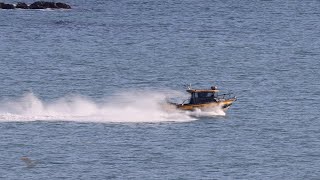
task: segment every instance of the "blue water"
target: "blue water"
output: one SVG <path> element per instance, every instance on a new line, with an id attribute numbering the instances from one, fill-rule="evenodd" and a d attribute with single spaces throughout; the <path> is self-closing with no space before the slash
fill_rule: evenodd
<path id="1" fill-rule="evenodd" d="M 319 79 L 320 55 L 320 1 L 279 1 L 275 0 L 253 1 L 141 1 L 103 1 L 97 0 L 79 1 L 64 1 L 72 6 L 73 10 L 0 10 L 0 103 L 0 179 L 239 179 L 320 179 L 320 134 L 319 127 L 320 83 Z M 181 113 L 169 114 L 158 109 L 158 105 L 166 96 L 185 91 L 182 86 L 188 83 L 195 87 L 207 88 L 213 84 L 224 90 L 232 90 L 239 98 L 225 115 L 218 110 L 210 115 Z"/>

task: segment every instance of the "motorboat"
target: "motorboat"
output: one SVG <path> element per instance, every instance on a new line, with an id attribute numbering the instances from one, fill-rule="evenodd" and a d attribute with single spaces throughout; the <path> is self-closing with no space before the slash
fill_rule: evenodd
<path id="1" fill-rule="evenodd" d="M 203 111 L 209 111 L 214 108 L 220 107 L 225 113 L 230 107 L 237 99 L 232 93 L 220 93 L 220 90 L 215 86 L 213 86 L 209 89 L 193 89 L 189 86 L 186 91 L 190 94 L 190 98 L 186 100 L 185 100 L 181 103 L 177 103 L 169 102 L 169 104 L 173 105 L 178 109 L 182 110 L 193 111 L 199 109 Z"/>

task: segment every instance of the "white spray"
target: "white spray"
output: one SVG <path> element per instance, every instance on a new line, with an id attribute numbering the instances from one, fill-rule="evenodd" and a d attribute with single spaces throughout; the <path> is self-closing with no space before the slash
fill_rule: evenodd
<path id="1" fill-rule="evenodd" d="M 96 102 L 86 97 L 75 95 L 61 98 L 50 102 L 46 102 L 42 101 L 32 93 L 28 93 L 19 98 L 12 100 L 2 100 L 0 106 L 0 121 L 42 121 L 65 121 L 88 122 L 167 122 L 182 122 L 196 120 L 196 117 L 202 116 L 200 112 L 184 112 L 176 110 L 168 112 L 163 109 L 161 104 L 165 101 L 166 97 L 164 93 L 145 92 L 141 93 L 122 93 L 117 96 L 113 96 L 106 99 L 101 102 Z M 213 115 L 224 115 L 224 111 L 219 112 L 205 112 L 204 116 Z"/>

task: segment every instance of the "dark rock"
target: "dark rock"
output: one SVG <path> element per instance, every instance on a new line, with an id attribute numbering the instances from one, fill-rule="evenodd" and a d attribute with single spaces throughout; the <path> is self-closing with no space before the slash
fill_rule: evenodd
<path id="1" fill-rule="evenodd" d="M 46 8 L 51 8 L 52 9 L 57 8 L 54 2 L 45 2 L 44 5 Z"/>
<path id="2" fill-rule="evenodd" d="M 16 6 L 16 8 L 24 9 L 28 9 L 29 7 L 26 3 L 20 2 L 18 2 Z"/>
<path id="3" fill-rule="evenodd" d="M 66 9 L 71 9 L 71 6 L 67 4 L 59 2 L 57 3 L 56 4 L 57 8 Z"/>
<path id="4" fill-rule="evenodd" d="M 55 3 L 53 2 L 39 1 L 37 1 L 33 3 L 28 7 L 31 9 L 43 9 L 52 8 L 56 8 L 55 5 Z"/>
<path id="5" fill-rule="evenodd" d="M 48 9 L 46 8 L 55 9 L 71 9 L 71 6 L 65 3 L 58 2 L 58 3 L 53 2 L 41 1 L 37 1 L 28 6 L 26 3 L 20 2 L 17 3 L 16 7 L 14 5 L 10 4 L 0 3 L 0 9 L 12 9 L 17 8 L 24 9 Z"/>
<path id="6" fill-rule="evenodd" d="M 16 7 L 12 4 L 10 4 L 0 3 L 0 9 L 13 9 Z"/>

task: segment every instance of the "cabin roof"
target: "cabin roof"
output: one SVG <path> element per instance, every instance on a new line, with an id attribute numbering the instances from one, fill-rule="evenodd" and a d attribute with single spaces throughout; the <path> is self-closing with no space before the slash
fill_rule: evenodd
<path id="1" fill-rule="evenodd" d="M 185 90 L 190 93 L 196 93 L 194 92 L 201 93 L 215 93 L 220 91 L 218 90 L 210 90 L 212 89 L 208 90 L 202 89 L 203 90 L 199 89 L 187 89 L 189 90 Z"/>

